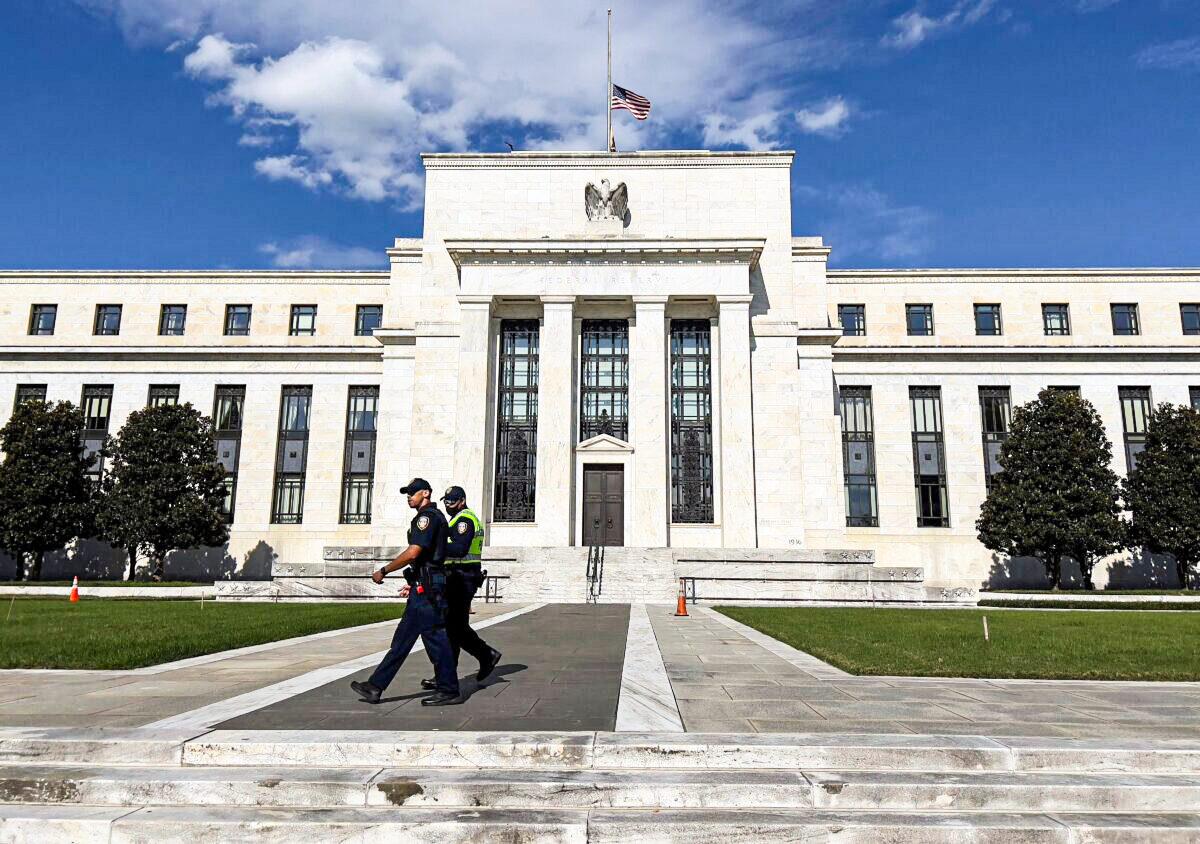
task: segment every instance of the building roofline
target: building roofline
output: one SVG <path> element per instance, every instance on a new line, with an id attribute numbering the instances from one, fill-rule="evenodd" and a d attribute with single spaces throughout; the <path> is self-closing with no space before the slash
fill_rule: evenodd
<path id="1" fill-rule="evenodd" d="M 741 158 L 793 158 L 794 150 L 729 151 L 697 150 L 646 150 L 615 152 L 580 150 L 576 151 L 520 150 L 509 152 L 451 152 L 421 153 L 422 160 L 461 160 L 484 159 L 488 160 L 527 159 L 575 159 L 636 160 L 650 158 L 685 158 L 704 157 L 720 159 Z"/>
<path id="2" fill-rule="evenodd" d="M 250 269 L 228 270 L 224 269 L 194 270 L 84 269 L 33 269 L 23 270 L 5 269 L 0 271 L 0 279 L 23 278 L 112 278 L 117 279 L 140 278 L 218 278 L 251 279 L 261 278 L 298 279 L 310 278 L 317 279 L 343 278 L 382 279 L 391 278 L 388 270 L 284 270 L 274 269 L 254 270 Z"/>
<path id="3" fill-rule="evenodd" d="M 925 278 L 992 278 L 1003 277 L 1054 278 L 1097 277 L 1159 277 L 1168 276 L 1191 277 L 1200 276 L 1200 267 L 1127 267 L 1111 268 L 1089 267 L 1078 268 L 1057 267 L 1053 268 L 936 268 L 914 269 L 829 269 L 826 276 L 831 279 L 878 278 L 916 279 Z"/>

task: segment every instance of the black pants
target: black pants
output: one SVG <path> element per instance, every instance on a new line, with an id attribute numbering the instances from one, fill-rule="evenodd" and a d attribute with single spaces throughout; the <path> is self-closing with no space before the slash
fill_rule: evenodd
<path id="1" fill-rule="evenodd" d="M 452 657 L 451 647 L 443 621 L 445 612 L 445 599 L 435 591 L 431 595 L 417 594 L 414 590 L 409 596 L 404 614 L 396 630 L 389 650 L 369 680 L 372 685 L 380 689 L 386 689 L 397 673 L 419 638 L 423 639 L 427 653 L 435 668 L 435 676 L 438 691 L 458 695 L 459 689 L 456 668 L 456 657 Z"/>
<path id="2" fill-rule="evenodd" d="M 460 651 L 464 650 L 481 663 L 490 655 L 491 649 L 469 625 L 469 618 L 471 603 L 480 584 L 479 567 L 447 565 L 447 586 L 446 597 L 447 605 L 446 628 L 456 666 L 459 659 Z"/>

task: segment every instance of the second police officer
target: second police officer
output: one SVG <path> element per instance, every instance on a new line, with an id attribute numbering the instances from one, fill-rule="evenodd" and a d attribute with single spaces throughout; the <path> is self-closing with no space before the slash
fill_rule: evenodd
<path id="1" fill-rule="evenodd" d="M 476 680 L 481 682 L 492 673 L 501 659 L 501 653 L 484 642 L 469 624 L 471 603 L 485 576 L 482 570 L 482 550 L 484 542 L 484 527 L 478 517 L 467 507 L 465 492 L 461 486 L 450 486 L 442 497 L 446 511 L 451 517 L 448 526 L 448 542 L 445 562 L 447 583 L 446 594 L 447 608 L 446 627 L 456 667 L 461 651 L 465 651 L 479 662 Z M 422 680 L 422 686 L 427 689 L 436 689 L 435 679 Z"/>

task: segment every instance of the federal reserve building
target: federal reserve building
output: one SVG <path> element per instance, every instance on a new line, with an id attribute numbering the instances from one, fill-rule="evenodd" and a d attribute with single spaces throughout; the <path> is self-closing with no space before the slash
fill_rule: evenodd
<path id="1" fill-rule="evenodd" d="M 463 488 L 486 527 L 485 562 L 495 597 L 671 601 L 681 581 L 699 599 L 957 601 L 983 586 L 1037 580 L 1041 566 L 997 558 L 977 540 L 975 524 L 1015 407 L 1049 387 L 1078 391 L 1104 419 L 1118 474 L 1124 475 L 1143 441 L 1151 403 L 1200 404 L 1200 269 L 852 270 L 827 267 L 838 246 L 791 216 L 791 152 L 426 154 L 423 235 L 385 245 L 389 271 L 7 271 L 0 274 L 5 329 L 0 416 L 28 397 L 77 402 L 85 414 L 84 442 L 95 450 L 136 408 L 186 401 L 214 418 L 218 458 L 226 470 L 229 547 L 177 553 L 168 563 L 169 577 L 216 576 L 228 597 L 324 598 L 374 594 L 364 575 L 388 549 L 403 545 L 410 514 L 399 488 L 413 476 Z M 69 552 L 93 571 L 113 564 L 113 552 L 83 543 Z M 1123 557 L 1097 573 L 1100 584 L 1136 577 L 1137 562 Z"/>

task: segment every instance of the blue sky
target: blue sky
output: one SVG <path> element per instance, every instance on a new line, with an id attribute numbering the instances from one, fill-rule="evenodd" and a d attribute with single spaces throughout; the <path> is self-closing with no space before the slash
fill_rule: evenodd
<path id="1" fill-rule="evenodd" d="M 420 150 L 503 150 L 506 138 L 525 148 L 603 147 L 604 4 L 463 0 L 437 12 L 390 0 L 6 0 L 0 39 L 0 268 L 358 267 L 380 265 L 391 237 L 420 234 Z M 622 148 L 794 148 L 794 232 L 826 236 L 835 266 L 1199 266 L 1200 247 L 1200 1 L 1186 0 L 803 0 L 774 4 L 669 0 L 643 4 L 614 0 L 615 81 L 651 98 L 655 111 L 644 125 L 618 112 L 617 139 Z"/>

